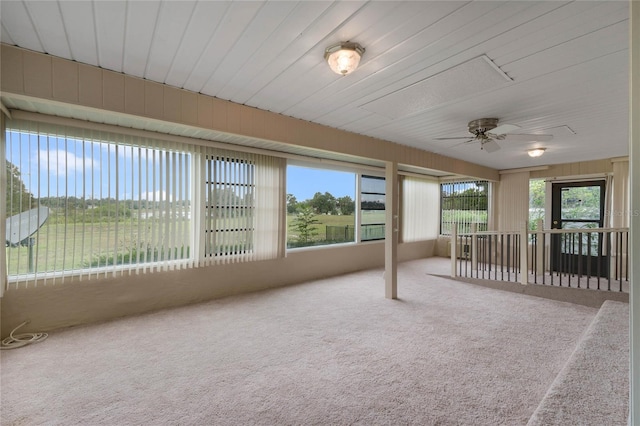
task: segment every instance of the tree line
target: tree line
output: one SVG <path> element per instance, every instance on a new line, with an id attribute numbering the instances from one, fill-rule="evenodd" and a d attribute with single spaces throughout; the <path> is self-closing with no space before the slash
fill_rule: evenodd
<path id="1" fill-rule="evenodd" d="M 352 215 L 355 211 L 355 202 L 350 196 L 336 197 L 328 192 L 322 193 L 317 191 L 312 198 L 302 201 L 298 201 L 296 197 L 292 194 L 287 194 L 286 198 L 287 204 L 287 214 L 297 214 L 304 211 L 311 210 L 314 214 L 345 215 Z"/>
<path id="2" fill-rule="evenodd" d="M 472 187 L 459 192 L 449 193 L 442 192 L 441 203 L 442 210 L 470 210 L 485 211 L 488 207 L 488 193 L 485 187 Z"/>

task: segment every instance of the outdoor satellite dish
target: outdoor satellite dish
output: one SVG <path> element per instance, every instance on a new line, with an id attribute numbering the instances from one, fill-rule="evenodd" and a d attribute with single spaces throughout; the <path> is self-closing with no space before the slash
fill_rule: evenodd
<path id="1" fill-rule="evenodd" d="M 20 243 L 28 238 L 42 226 L 48 217 L 50 211 L 48 207 L 39 207 L 17 214 L 6 219 L 6 242 L 11 245 L 14 246 Z"/>

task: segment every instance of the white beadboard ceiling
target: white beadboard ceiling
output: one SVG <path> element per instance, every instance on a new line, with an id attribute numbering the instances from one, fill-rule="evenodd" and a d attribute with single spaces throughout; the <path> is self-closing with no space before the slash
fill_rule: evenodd
<path id="1" fill-rule="evenodd" d="M 344 130 L 380 138 L 499 169 L 505 169 L 615 157 L 628 155 L 629 55 L 629 5 L 627 1 L 268 1 L 2 1 L 0 5 L 1 42 L 88 64 Z M 554 140 L 545 143 L 500 141 L 502 149 L 492 154 L 480 150 L 478 143 L 462 144 L 456 141 L 438 141 L 434 138 L 466 135 L 468 121 L 488 117 L 499 118 L 500 122 L 518 125 L 521 133 L 553 134 Z M 322 57 L 325 46 L 348 40 L 360 43 L 366 50 L 359 67 L 353 74 L 342 77 L 331 72 Z M 484 55 L 510 79 L 467 91 L 458 90 L 467 82 L 449 71 Z M 410 89 L 441 78 L 452 89 L 428 89 L 423 100 Z M 395 105 L 402 113 L 384 114 L 384 98 L 398 104 L 403 96 L 420 106 Z M 541 158 L 530 159 L 525 152 L 536 145 L 548 148 Z M 439 100 L 425 98 L 436 91 Z"/>

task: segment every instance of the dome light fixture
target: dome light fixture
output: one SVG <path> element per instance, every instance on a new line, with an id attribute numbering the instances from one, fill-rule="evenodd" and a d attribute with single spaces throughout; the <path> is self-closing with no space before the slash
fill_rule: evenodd
<path id="1" fill-rule="evenodd" d="M 542 156 L 546 150 L 546 148 L 536 148 L 528 150 L 528 155 L 533 158 Z"/>
<path id="2" fill-rule="evenodd" d="M 331 69 L 336 73 L 344 76 L 351 73 L 356 69 L 365 50 L 362 46 L 357 43 L 351 42 L 340 42 L 340 43 L 330 46 L 325 49 L 324 57 L 327 61 Z"/>

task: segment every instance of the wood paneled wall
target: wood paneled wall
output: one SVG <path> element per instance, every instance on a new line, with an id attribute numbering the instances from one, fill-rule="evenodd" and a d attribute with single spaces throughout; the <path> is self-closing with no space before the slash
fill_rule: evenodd
<path id="1" fill-rule="evenodd" d="M 161 84 L 79 63 L 3 44 L 1 48 L 1 88 L 4 93 L 27 96 L 39 99 L 61 102 L 72 105 L 174 123 L 200 127 L 221 132 L 362 157 L 439 170 L 450 173 L 497 181 L 499 177 L 497 170 L 392 142 L 344 131 Z"/>

